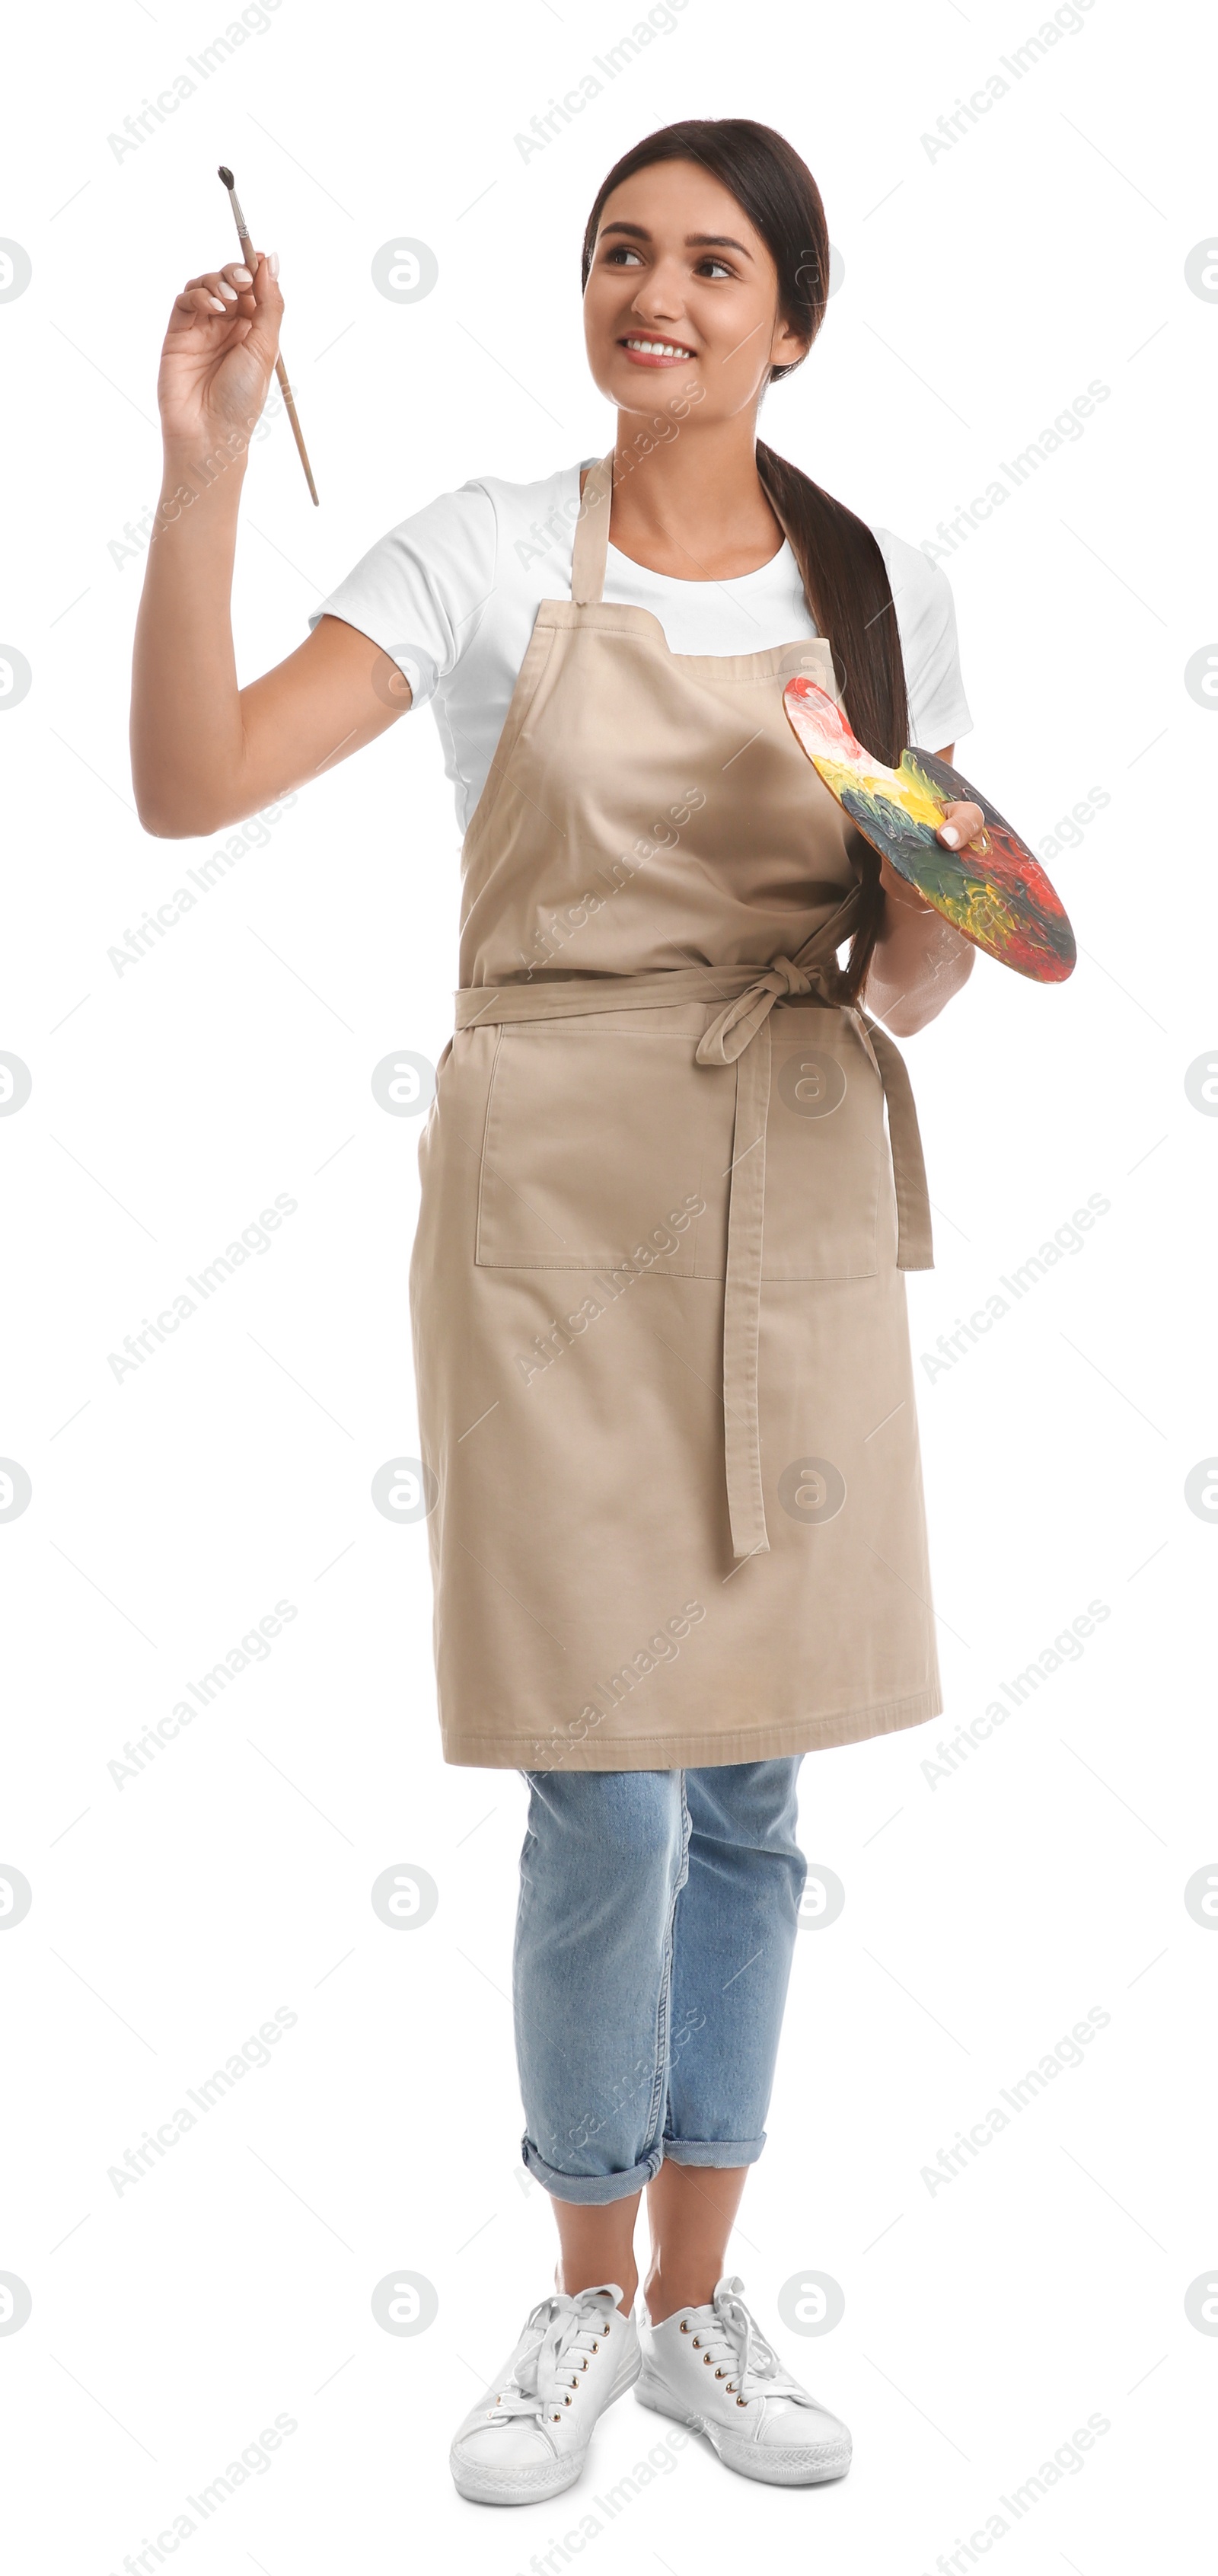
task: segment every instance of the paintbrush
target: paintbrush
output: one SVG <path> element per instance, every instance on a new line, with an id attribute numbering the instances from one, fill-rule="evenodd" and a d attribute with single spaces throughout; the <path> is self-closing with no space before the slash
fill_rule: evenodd
<path id="1" fill-rule="evenodd" d="M 295 441 L 313 502 L 318 505 L 318 496 L 291 389 L 281 354 L 276 361 L 275 373 L 281 390 Z M 223 165 L 218 165 L 218 175 L 228 191 L 244 259 L 252 274 L 256 266 L 256 257 L 242 208 L 236 193 L 232 170 Z"/>

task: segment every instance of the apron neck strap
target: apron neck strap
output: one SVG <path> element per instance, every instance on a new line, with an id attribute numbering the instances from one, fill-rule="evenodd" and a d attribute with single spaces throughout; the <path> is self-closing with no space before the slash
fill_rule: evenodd
<path id="1" fill-rule="evenodd" d="M 606 566 L 612 486 L 613 451 L 593 466 L 588 473 L 574 533 L 572 575 L 572 599 L 577 606 L 599 604 L 602 598 Z"/>

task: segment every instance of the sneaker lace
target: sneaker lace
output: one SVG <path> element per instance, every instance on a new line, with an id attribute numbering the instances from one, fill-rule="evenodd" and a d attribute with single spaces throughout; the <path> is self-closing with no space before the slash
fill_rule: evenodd
<path id="1" fill-rule="evenodd" d="M 744 2405 L 759 2397 L 785 2397 L 809 2403 L 808 2393 L 784 2370 L 779 2357 L 756 2323 L 740 2295 L 742 2283 L 737 2275 L 722 2279 L 715 2291 L 712 2305 L 713 2325 L 699 2327 L 692 2340 L 705 2354 L 708 2363 L 717 2363 L 715 2376 L 729 2378 L 729 2389 Z"/>
<path id="2" fill-rule="evenodd" d="M 621 2294 L 619 2284 L 606 2284 L 584 2290 L 574 2296 L 555 2293 L 539 2302 L 529 2315 L 525 2331 L 532 2338 L 514 2364 L 512 2379 L 498 2392 L 488 2412 L 489 2420 L 504 2421 L 531 2415 L 540 2420 L 559 2421 L 563 2406 L 571 2404 L 590 2361 L 616 2314 Z"/>

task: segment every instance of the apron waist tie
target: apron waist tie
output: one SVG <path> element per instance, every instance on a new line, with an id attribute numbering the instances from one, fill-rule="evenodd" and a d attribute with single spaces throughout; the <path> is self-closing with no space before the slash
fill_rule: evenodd
<path id="1" fill-rule="evenodd" d="M 772 1062 L 770 1016 L 777 1003 L 803 1000 L 848 1011 L 885 1092 L 898 1219 L 897 1268 L 925 1269 L 933 1266 L 930 1211 L 918 1121 L 906 1066 L 895 1044 L 859 1006 L 840 999 L 840 970 L 821 933 L 819 955 L 775 959 L 768 968 L 661 970 L 635 976 L 575 977 L 461 989 L 455 996 L 457 1029 L 600 1014 L 607 1012 L 727 999 L 695 1048 L 698 1064 L 736 1066 L 736 1100 L 729 1184 L 723 1352 L 723 1391 L 726 1481 L 733 1554 L 738 1560 L 769 1550 L 761 1470 L 758 1377 L 767 1125 Z"/>

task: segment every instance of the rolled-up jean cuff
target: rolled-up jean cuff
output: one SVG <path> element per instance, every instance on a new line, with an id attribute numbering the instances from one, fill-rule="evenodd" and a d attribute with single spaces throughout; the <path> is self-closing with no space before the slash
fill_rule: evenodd
<path id="1" fill-rule="evenodd" d="M 528 2171 L 557 2199 L 583 2205 L 606 2205 L 637 2193 L 655 2176 L 663 2160 L 663 2149 L 658 2146 L 633 2168 L 617 2173 L 577 2176 L 567 2175 L 549 2166 L 526 2137 L 522 2142 L 522 2156 Z"/>
<path id="2" fill-rule="evenodd" d="M 674 2163 L 708 2167 L 732 2168 L 745 2166 L 758 2160 L 766 2144 L 766 2132 L 754 2139 L 698 2141 L 666 2138 L 663 2143 L 665 2159 Z"/>

